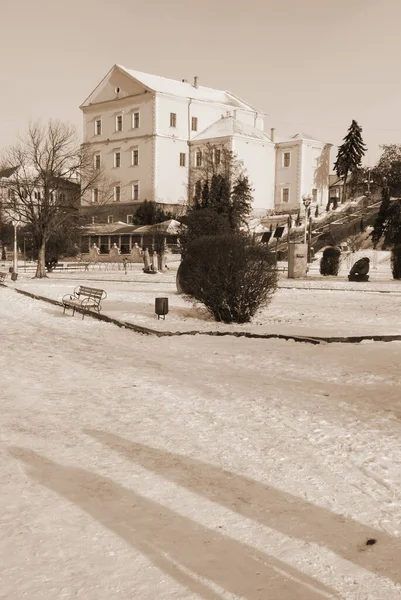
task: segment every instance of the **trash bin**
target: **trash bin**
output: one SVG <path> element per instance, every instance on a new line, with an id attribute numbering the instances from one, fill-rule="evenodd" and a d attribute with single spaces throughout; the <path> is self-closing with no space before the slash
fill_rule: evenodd
<path id="1" fill-rule="evenodd" d="M 165 319 L 165 315 L 168 314 L 168 298 L 166 297 L 160 297 L 155 299 L 155 313 L 157 314 L 158 318 L 163 317 L 163 319 Z"/>

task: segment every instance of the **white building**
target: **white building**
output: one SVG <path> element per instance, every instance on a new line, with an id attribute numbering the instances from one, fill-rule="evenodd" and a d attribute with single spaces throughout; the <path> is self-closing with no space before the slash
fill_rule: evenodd
<path id="1" fill-rule="evenodd" d="M 314 139 L 308 134 L 301 132 L 290 138 L 277 140 L 276 145 L 275 190 L 274 206 L 277 212 L 292 211 L 298 210 L 302 205 L 302 196 L 307 195 L 312 196 L 314 205 L 319 204 L 319 208 L 327 205 L 329 184 L 330 156 L 331 145 Z"/>
<path id="2" fill-rule="evenodd" d="M 325 148 L 320 142 L 312 142 L 311 156 L 307 158 L 309 140 L 292 140 L 288 147 L 292 157 L 288 166 L 279 167 L 279 157 L 287 142 L 275 143 L 264 131 L 264 114 L 230 92 L 201 86 L 196 76 L 193 84 L 184 80 L 180 82 L 128 69 L 115 65 L 81 106 L 84 118 L 84 142 L 92 147 L 95 166 L 103 169 L 107 177 L 107 185 L 94 189 L 82 201 L 87 208 L 107 202 L 104 212 L 110 219 L 131 221 L 136 207 L 146 199 L 165 205 L 169 209 L 185 204 L 188 198 L 189 168 L 196 168 L 196 152 L 205 144 L 224 145 L 235 152 L 243 162 L 254 191 L 254 212 L 265 214 L 276 209 L 283 210 L 300 202 L 302 193 L 311 193 L 316 187 L 319 200 L 327 194 L 327 181 L 318 186 L 315 180 L 316 164 L 311 160 L 316 148 Z"/>

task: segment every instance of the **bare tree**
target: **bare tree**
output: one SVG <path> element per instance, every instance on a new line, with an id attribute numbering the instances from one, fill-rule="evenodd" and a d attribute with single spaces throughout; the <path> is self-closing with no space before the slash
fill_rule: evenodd
<path id="1" fill-rule="evenodd" d="M 1 162 L 4 167 L 16 169 L 7 181 L 2 200 L 4 214 L 10 219 L 15 219 L 25 226 L 29 226 L 38 248 L 38 263 L 35 277 L 46 277 L 45 258 L 46 243 L 51 235 L 62 230 L 65 223 L 73 216 L 78 214 L 81 199 L 90 189 L 103 187 L 101 169 L 96 169 L 90 147 L 79 143 L 75 128 L 60 121 L 50 120 L 46 125 L 36 122 L 29 125 L 27 133 L 19 138 L 17 144 L 7 149 L 2 153 Z"/>

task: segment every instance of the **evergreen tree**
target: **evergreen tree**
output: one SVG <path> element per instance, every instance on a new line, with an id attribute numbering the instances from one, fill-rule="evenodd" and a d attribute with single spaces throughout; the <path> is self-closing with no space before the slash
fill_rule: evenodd
<path id="1" fill-rule="evenodd" d="M 135 224 L 140 225 L 150 225 L 166 221 L 173 218 L 173 214 L 169 211 L 165 211 L 154 202 L 145 200 L 137 209 L 134 216 L 134 220 Z"/>
<path id="2" fill-rule="evenodd" d="M 207 208 L 209 205 L 209 195 L 210 197 L 209 190 L 209 185 L 208 181 L 205 181 L 203 185 L 202 192 L 202 201 L 201 206 L 202 204 L 202 208 Z"/>
<path id="3" fill-rule="evenodd" d="M 384 232 L 383 249 L 388 248 L 388 247 L 393 248 L 401 244 L 401 200 L 397 200 L 390 203 L 388 210 L 386 219 L 384 225 Z"/>
<path id="4" fill-rule="evenodd" d="M 209 144 L 202 152 L 202 167 L 195 170 L 197 180 L 195 184 L 194 202 L 189 206 L 186 216 L 181 219 L 185 227 L 180 236 L 182 258 L 187 254 L 188 246 L 196 239 L 203 236 L 216 236 L 238 232 L 249 216 L 252 209 L 252 190 L 240 162 L 232 152 L 224 148 L 220 148 L 219 163 L 215 163 L 215 147 Z"/>
<path id="5" fill-rule="evenodd" d="M 247 176 L 240 176 L 233 188 L 231 196 L 230 219 L 231 229 L 239 231 L 240 227 L 244 225 L 251 212 L 252 196 L 252 189 L 249 183 L 249 180 Z"/>
<path id="6" fill-rule="evenodd" d="M 379 212 L 375 221 L 373 230 L 371 236 L 374 249 L 375 248 L 383 235 L 391 203 L 390 199 L 390 195 L 388 187 L 384 187 L 382 191 L 382 199 L 380 207 Z"/>
<path id="7" fill-rule="evenodd" d="M 343 139 L 343 144 L 339 147 L 337 157 L 334 166 L 337 176 L 343 178 L 343 191 L 342 202 L 345 202 L 347 191 L 347 181 L 349 174 L 353 172 L 360 167 L 362 159 L 365 154 L 366 150 L 362 137 L 362 129 L 355 120 L 352 120 L 351 126 L 349 127 L 347 135 Z"/>
<path id="8" fill-rule="evenodd" d="M 201 206 L 202 188 L 202 184 L 201 180 L 197 180 L 195 184 L 194 200 L 194 204 L 196 207 L 200 207 Z"/>

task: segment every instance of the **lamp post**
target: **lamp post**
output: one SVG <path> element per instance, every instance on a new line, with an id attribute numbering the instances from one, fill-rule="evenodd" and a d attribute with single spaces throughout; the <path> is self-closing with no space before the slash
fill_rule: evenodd
<path id="1" fill-rule="evenodd" d="M 308 226 L 309 210 L 312 200 L 312 197 L 309 195 L 305 195 L 302 197 L 302 201 L 305 208 L 305 219 L 304 238 L 304 242 L 306 245 L 307 241 L 307 230 Z"/>
<path id="2" fill-rule="evenodd" d="M 17 231 L 19 223 L 19 219 L 15 218 L 12 219 L 12 224 L 14 228 L 14 236 L 13 259 L 13 264 L 11 277 L 12 281 L 16 281 L 18 277 L 18 258 L 17 235 Z"/>
<path id="3" fill-rule="evenodd" d="M 367 190 L 366 194 L 369 198 L 370 197 L 370 193 L 371 177 L 371 170 L 369 166 L 368 169 L 368 174 L 367 179 L 363 180 L 365 181 L 363 182 L 367 184 Z"/>

